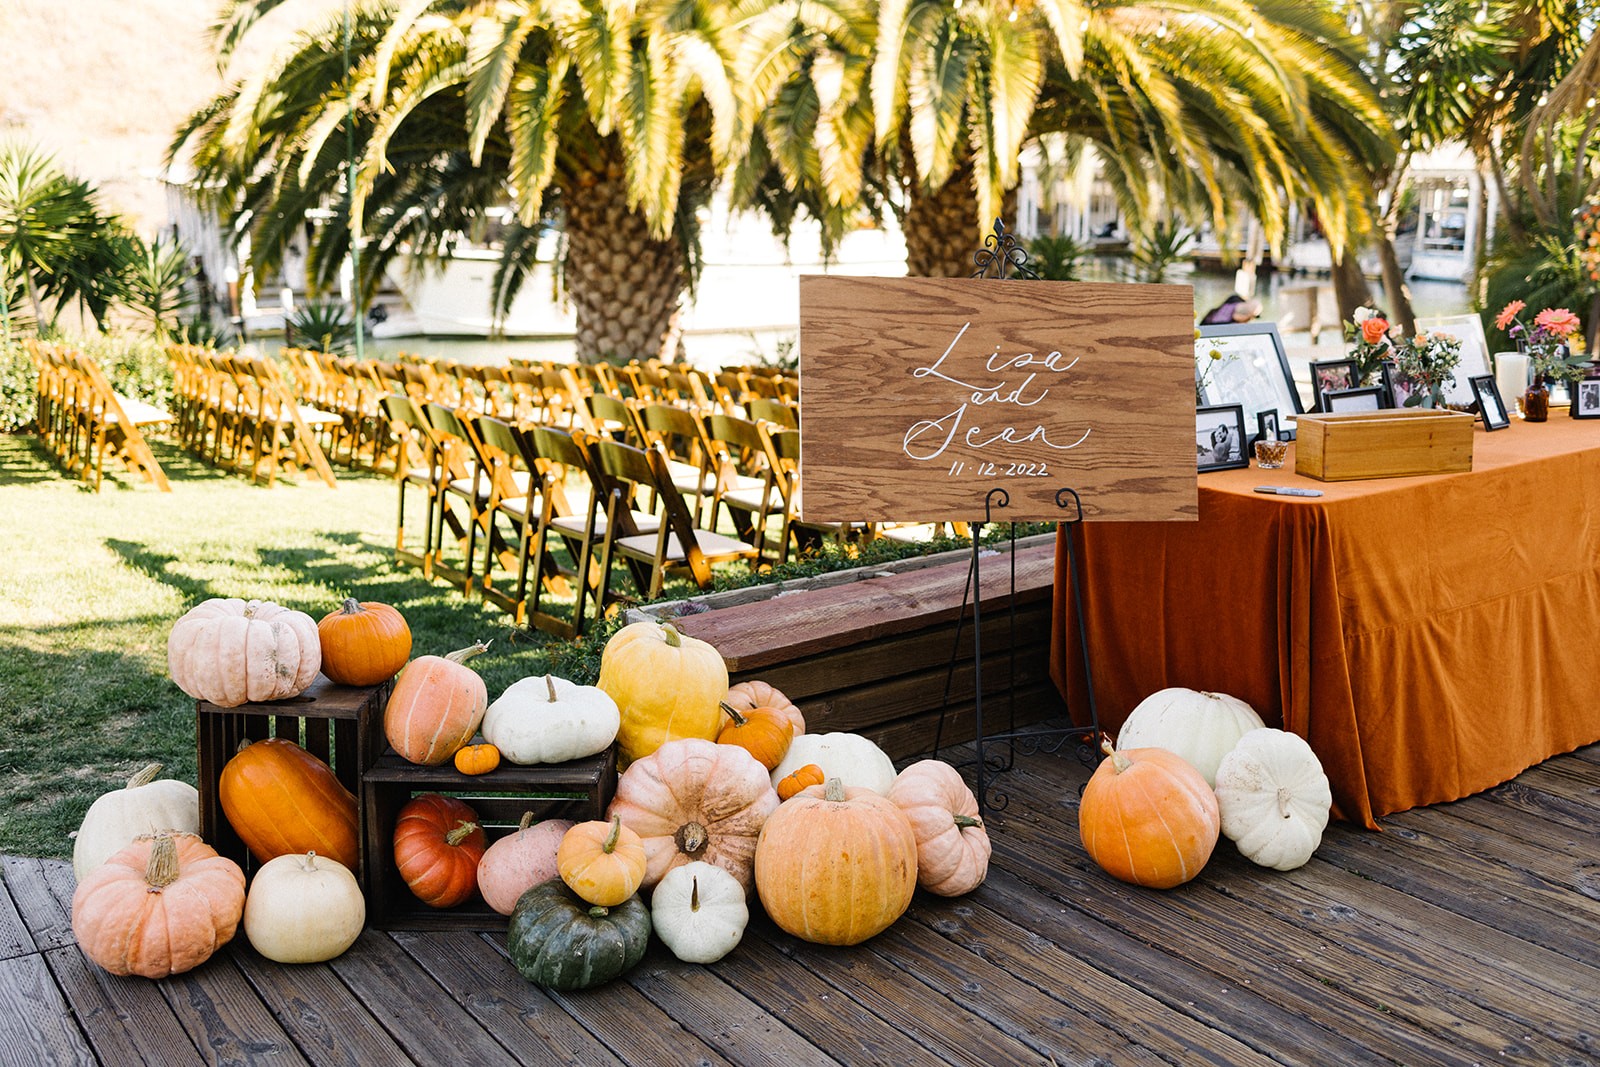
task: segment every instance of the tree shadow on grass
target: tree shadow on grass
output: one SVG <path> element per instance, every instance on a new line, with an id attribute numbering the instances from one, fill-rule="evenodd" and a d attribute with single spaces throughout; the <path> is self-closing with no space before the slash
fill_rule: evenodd
<path id="1" fill-rule="evenodd" d="M 37 437 L 31 434 L 0 434 L 0 487 L 16 485 L 33 485 L 47 482 L 71 480 L 74 476 L 65 471 Z"/>

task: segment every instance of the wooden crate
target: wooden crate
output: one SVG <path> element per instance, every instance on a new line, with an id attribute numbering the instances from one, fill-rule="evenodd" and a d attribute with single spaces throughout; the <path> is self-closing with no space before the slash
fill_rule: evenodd
<path id="1" fill-rule="evenodd" d="M 369 926 L 393 930 L 480 929 L 505 930 L 507 918 L 493 911 L 478 895 L 456 908 L 436 909 L 419 902 L 401 878 L 394 861 L 392 839 L 400 808 L 415 795 L 439 792 L 457 797 L 475 809 L 491 841 L 515 830 L 524 812 L 533 811 L 536 819 L 563 818 L 579 821 L 602 819 L 616 789 L 615 747 L 600 755 L 557 765 L 520 766 L 504 763 L 489 775 L 463 776 L 450 765 L 431 767 L 415 765 L 388 749 L 361 778 L 363 866 L 370 874 L 366 894 Z"/>
<path id="2" fill-rule="evenodd" d="M 1471 471 L 1474 418 L 1470 414 L 1436 409 L 1395 409 L 1370 412 L 1320 413 L 1297 415 L 1296 474 L 1324 481 L 1335 481 Z"/>
<path id="3" fill-rule="evenodd" d="M 328 764 L 342 785 L 359 799 L 362 773 L 385 747 L 382 720 L 390 685 L 355 687 L 337 685 L 321 674 L 300 696 L 276 702 L 247 704 L 227 709 L 202 700 L 196 702 L 200 835 L 221 854 L 239 863 L 249 875 L 258 865 L 222 813 L 218 791 L 222 769 L 244 740 L 257 741 L 277 737 L 303 745 L 314 756 Z M 366 885 L 365 870 L 352 872 Z"/>

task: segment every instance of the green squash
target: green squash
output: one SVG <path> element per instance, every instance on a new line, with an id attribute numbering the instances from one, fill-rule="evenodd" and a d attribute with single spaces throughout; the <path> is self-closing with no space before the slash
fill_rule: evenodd
<path id="1" fill-rule="evenodd" d="M 615 979 L 639 963 L 645 953 L 652 929 L 649 910 L 636 895 L 615 908 L 592 906 L 572 892 L 558 876 L 525 891 L 516 903 L 508 927 L 508 948 L 512 962 L 526 979 L 540 986 L 561 991 L 577 991 L 597 987 Z"/>

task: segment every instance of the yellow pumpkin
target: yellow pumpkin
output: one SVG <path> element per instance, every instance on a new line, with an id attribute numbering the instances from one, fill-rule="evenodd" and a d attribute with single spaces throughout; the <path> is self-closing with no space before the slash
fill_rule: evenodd
<path id="1" fill-rule="evenodd" d="M 572 891 L 589 903 L 604 908 L 618 906 L 634 895 L 642 884 L 647 867 L 646 853 L 640 836 L 622 824 L 620 818 L 614 816 L 610 822 L 596 821 L 578 824 L 567 831 L 557 849 L 556 864 L 560 877 Z"/>
<path id="2" fill-rule="evenodd" d="M 604 647 L 598 686 L 617 703 L 622 718 L 617 740 L 622 758 L 629 762 L 648 756 L 667 741 L 688 738 L 716 741 L 722 724 L 721 701 L 728 691 L 728 674 L 721 656 L 709 643 L 680 634 L 673 625 L 648 621 L 631 624 L 618 631 Z"/>

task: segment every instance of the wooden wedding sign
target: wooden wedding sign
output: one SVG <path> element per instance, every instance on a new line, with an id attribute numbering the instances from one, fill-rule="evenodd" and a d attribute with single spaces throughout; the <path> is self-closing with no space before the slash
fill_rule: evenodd
<path id="1" fill-rule="evenodd" d="M 1191 286 L 976 279 L 931 279 L 806 276 L 800 280 L 803 514 L 810 521 L 968 521 L 984 519 L 986 496 L 995 488 L 1005 489 L 1010 503 L 993 520 L 1060 520 L 1057 489 L 1077 490 L 1086 520 L 1195 520 L 1198 516 L 1194 424 L 1193 300 Z"/>

